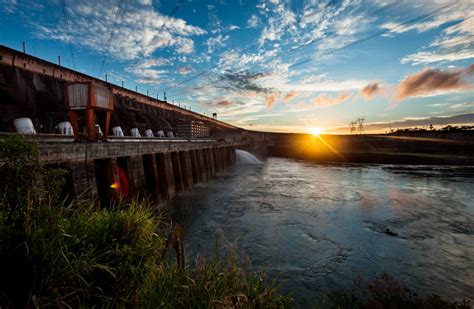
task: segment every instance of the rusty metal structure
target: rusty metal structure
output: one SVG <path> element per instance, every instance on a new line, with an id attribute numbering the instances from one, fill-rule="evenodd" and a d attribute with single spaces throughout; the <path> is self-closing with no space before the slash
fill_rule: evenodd
<path id="1" fill-rule="evenodd" d="M 53 133 L 55 124 L 64 121 L 70 121 L 73 126 L 77 139 L 82 135 L 89 140 L 94 139 L 96 120 L 103 130 L 104 136 L 110 133 L 110 127 L 121 126 L 125 132 L 129 132 L 131 128 L 137 128 L 142 131 L 149 129 L 155 131 L 159 130 L 176 132 L 178 125 L 188 123 L 192 121 L 201 122 L 208 128 L 213 136 L 244 131 L 235 126 L 172 104 L 79 72 L 44 60 L 10 48 L 0 45 L 0 110 L 5 111 L 0 114 L 0 132 L 7 132 L 14 131 L 12 121 L 19 117 L 30 117 L 38 133 Z M 85 133 L 82 127 L 86 127 Z M 79 97 L 80 92 L 83 96 Z"/>

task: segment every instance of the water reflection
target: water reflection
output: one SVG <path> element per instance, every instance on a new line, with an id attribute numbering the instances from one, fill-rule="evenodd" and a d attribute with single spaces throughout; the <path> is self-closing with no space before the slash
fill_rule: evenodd
<path id="1" fill-rule="evenodd" d="M 279 276 L 285 292 L 292 291 L 301 304 L 317 296 L 318 292 L 351 287 L 358 275 L 369 280 L 382 272 L 388 272 L 403 284 L 422 294 L 435 293 L 452 298 L 470 298 L 474 293 L 474 204 L 472 192 L 474 181 L 474 169 L 446 167 L 408 167 L 353 165 L 321 165 L 273 158 L 267 160 L 264 165 L 237 166 L 212 182 L 198 187 L 175 200 L 174 205 L 186 227 L 186 247 L 188 255 L 212 255 L 217 231 L 224 235 L 227 243 L 237 240 L 240 251 L 251 257 L 255 266 L 265 266 L 273 276 Z M 386 234 L 385 229 L 392 231 L 397 235 Z"/>

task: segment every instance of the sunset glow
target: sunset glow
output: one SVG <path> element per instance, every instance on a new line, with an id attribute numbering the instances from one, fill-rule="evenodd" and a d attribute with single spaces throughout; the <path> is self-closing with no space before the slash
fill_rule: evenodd
<path id="1" fill-rule="evenodd" d="M 314 128 L 308 128 L 307 131 L 308 132 L 313 135 L 315 136 L 319 136 L 319 135 L 324 133 L 325 131 L 325 130 L 321 128 L 316 127 Z"/>

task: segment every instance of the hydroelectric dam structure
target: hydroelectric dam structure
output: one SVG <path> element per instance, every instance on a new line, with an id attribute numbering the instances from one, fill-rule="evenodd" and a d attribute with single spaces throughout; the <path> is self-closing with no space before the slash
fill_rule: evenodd
<path id="1" fill-rule="evenodd" d="M 0 139 L 17 132 L 25 134 L 27 139 L 37 144 L 39 149 L 39 162 L 46 166 L 63 168 L 69 171 L 65 189 L 69 196 L 79 196 L 87 200 L 98 201 L 104 206 L 123 196 L 150 196 L 159 200 L 171 199 L 180 192 L 189 189 L 196 183 L 206 181 L 236 162 L 235 149 L 245 149 L 258 141 L 264 133 L 250 132 L 218 120 L 166 102 L 87 75 L 4 46 L 0 46 Z"/>

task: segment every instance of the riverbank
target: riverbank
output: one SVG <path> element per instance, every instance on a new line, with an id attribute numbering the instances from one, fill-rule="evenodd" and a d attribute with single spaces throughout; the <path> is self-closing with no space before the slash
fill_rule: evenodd
<path id="1" fill-rule="evenodd" d="M 474 166 L 474 141 L 466 140 L 414 137 L 383 135 L 323 135 L 317 136 L 297 134 L 274 134 L 266 137 L 267 141 L 267 156 L 291 158 L 319 162 L 373 163 L 378 164 L 434 165 L 463 165 Z"/>

